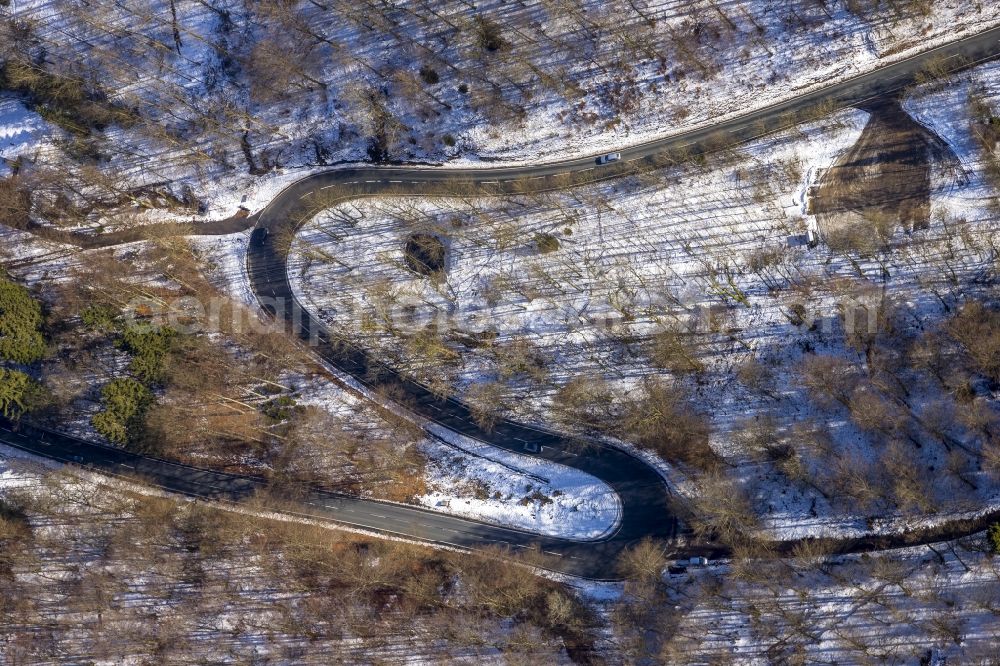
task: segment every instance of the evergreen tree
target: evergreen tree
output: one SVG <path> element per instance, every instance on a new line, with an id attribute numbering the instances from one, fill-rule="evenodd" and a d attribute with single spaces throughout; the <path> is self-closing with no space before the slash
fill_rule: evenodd
<path id="1" fill-rule="evenodd" d="M 43 388 L 28 375 L 19 371 L 0 368 L 0 415 L 6 418 L 16 420 L 22 415 L 39 406 L 44 400 L 45 393 Z"/>
<path id="2" fill-rule="evenodd" d="M 27 289 L 8 280 L 0 278 L 0 359 L 22 364 L 29 364 L 37 361 L 44 357 L 46 350 L 45 341 L 41 332 L 43 318 L 40 304 L 32 298 Z"/>
<path id="3" fill-rule="evenodd" d="M 143 421 L 146 411 L 153 401 L 153 395 L 147 387 L 137 380 L 130 378 L 118 378 L 108 383 L 102 390 L 102 401 L 105 409 L 93 417 L 92 424 L 99 433 L 111 441 L 123 445 L 135 443 L 142 432 Z"/>

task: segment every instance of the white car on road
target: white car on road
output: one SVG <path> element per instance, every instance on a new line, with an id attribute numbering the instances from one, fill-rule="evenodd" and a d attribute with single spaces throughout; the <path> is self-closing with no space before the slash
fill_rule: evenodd
<path id="1" fill-rule="evenodd" d="M 597 158 L 597 165 L 603 165 L 619 161 L 621 158 L 621 153 L 617 152 L 607 154 L 603 155 Z"/>

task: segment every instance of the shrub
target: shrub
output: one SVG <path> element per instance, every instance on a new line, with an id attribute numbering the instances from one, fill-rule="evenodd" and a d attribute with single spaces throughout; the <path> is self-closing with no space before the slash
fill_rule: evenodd
<path id="1" fill-rule="evenodd" d="M 261 410 L 263 414 L 276 423 L 287 421 L 296 412 L 300 410 L 295 399 L 290 396 L 285 395 L 268 401 L 261 406 Z"/>
<path id="2" fill-rule="evenodd" d="M 11 546 L 17 542 L 25 540 L 31 536 L 31 526 L 26 513 L 23 508 L 16 503 L 4 498 L 0 498 L 0 578 L 10 581 L 13 577 L 10 565 L 11 561 L 6 556 L 12 551 Z"/>
<path id="3" fill-rule="evenodd" d="M 15 420 L 43 404 L 45 399 L 45 393 L 44 388 L 26 374 L 19 371 L 0 368 L 0 412 L 5 418 Z"/>
<path id="4" fill-rule="evenodd" d="M 435 235 L 424 233 L 415 233 L 408 238 L 404 249 L 404 259 L 408 268 L 418 274 L 428 276 L 440 273 L 446 269 L 447 250 L 443 241 Z"/>
<path id="5" fill-rule="evenodd" d="M 620 554 L 616 563 L 616 568 L 627 580 L 643 582 L 650 584 L 658 583 L 669 563 L 667 556 L 667 544 L 651 540 L 647 537 L 632 547 L 625 550 Z"/>
<path id="6" fill-rule="evenodd" d="M 565 422 L 578 423 L 590 427 L 598 427 L 610 421 L 614 400 L 613 391 L 601 377 L 579 376 L 560 387 L 553 397 L 553 409 Z"/>
<path id="7" fill-rule="evenodd" d="M 554 235 L 546 233 L 536 233 L 533 239 L 536 246 L 541 254 L 547 254 L 555 251 L 560 248 L 560 241 Z"/>
<path id="8" fill-rule="evenodd" d="M 464 398 L 470 409 L 471 415 L 478 426 L 487 432 L 491 432 L 497 423 L 502 417 L 501 413 L 505 406 L 506 391 L 503 385 L 495 381 L 488 381 L 470 386 L 466 391 Z"/>
<path id="9" fill-rule="evenodd" d="M 928 60 L 916 74 L 915 79 L 917 84 L 922 85 L 943 81 L 952 71 L 952 67 L 957 65 L 958 63 L 949 64 L 948 60 L 942 56 L 937 56 Z"/>
<path id="10" fill-rule="evenodd" d="M 449 147 L 453 147 L 457 144 L 455 137 L 449 133 L 443 136 L 442 140 L 445 145 Z"/>
<path id="11" fill-rule="evenodd" d="M 26 227 L 30 220 L 31 199 L 29 190 L 21 186 L 17 177 L 0 180 L 0 224 L 17 229 L 22 229 Z"/>
<path id="12" fill-rule="evenodd" d="M 502 29 L 498 23 L 490 19 L 481 17 L 477 17 L 477 42 L 481 49 L 493 52 L 506 48 L 508 44 L 502 35 Z"/>
<path id="13" fill-rule="evenodd" d="M 900 408 L 884 396 L 872 386 L 863 384 L 855 388 L 851 394 L 848 403 L 851 419 L 859 428 L 867 432 L 890 434 L 901 430 L 906 422 L 906 416 Z"/>
<path id="14" fill-rule="evenodd" d="M 93 305 L 86 308 L 80 315 L 83 324 L 88 328 L 104 332 L 110 332 L 116 328 L 118 319 L 118 314 L 113 307 L 102 305 Z"/>
<path id="15" fill-rule="evenodd" d="M 704 371 L 704 365 L 697 357 L 697 351 L 693 346 L 690 336 L 670 327 L 654 335 L 652 341 L 650 355 L 654 366 L 664 369 L 676 374 L 697 373 Z"/>
<path id="16" fill-rule="evenodd" d="M 837 403 L 847 406 L 855 388 L 860 380 L 858 369 L 847 360 L 829 355 L 810 354 L 803 358 L 799 367 L 798 383 L 808 390 L 812 398 L 822 406 L 831 406 Z"/>
<path id="17" fill-rule="evenodd" d="M 63 77 L 45 70 L 39 66 L 18 60 L 8 60 L 0 69 L 0 88 L 6 88 L 24 94 L 34 109 L 47 120 L 78 136 L 86 136 L 93 130 L 101 130 L 113 123 L 129 126 L 135 119 L 132 113 L 109 102 L 103 93 L 85 90 L 78 79 Z"/>
<path id="18" fill-rule="evenodd" d="M 0 359 L 25 364 L 32 363 L 44 357 L 46 350 L 45 342 L 40 329 L 43 319 L 40 303 L 33 299 L 27 289 L 8 280 L 0 278 Z"/>
<path id="19" fill-rule="evenodd" d="M 751 499 L 744 488 L 729 477 L 719 474 L 705 476 L 701 481 L 696 494 L 690 502 L 691 515 L 690 522 L 693 531 L 701 538 L 715 539 L 732 546 L 740 545 L 747 546 L 752 543 L 758 524 L 757 516 L 753 509 Z"/>
<path id="20" fill-rule="evenodd" d="M 128 368 L 138 379 L 148 384 L 157 383 L 162 381 L 165 370 L 167 356 L 172 349 L 176 338 L 176 331 L 165 327 L 151 329 L 128 327 L 124 330 L 120 345 L 133 357 Z"/>
<path id="21" fill-rule="evenodd" d="M 511 379 L 517 377 L 534 379 L 536 381 L 543 381 L 547 375 L 547 360 L 539 348 L 531 341 L 526 338 L 516 338 L 508 343 L 495 345 L 492 350 L 500 376 L 504 379 Z"/>
<path id="22" fill-rule="evenodd" d="M 987 533 L 987 538 L 992 554 L 1000 554 L 1000 521 L 989 526 Z"/>
<path id="23" fill-rule="evenodd" d="M 623 426 L 629 436 L 642 446 L 651 449 L 668 461 L 684 463 L 703 470 L 714 470 L 720 462 L 709 444 L 709 425 L 707 419 L 695 409 L 691 399 L 681 387 L 661 381 L 650 381 L 645 386 L 639 399 L 626 410 Z"/>
<path id="24" fill-rule="evenodd" d="M 963 307 L 961 311 L 948 325 L 948 331 L 952 338 L 961 345 L 975 370 L 995 381 L 1000 381 L 1000 311 L 991 310 L 976 301 Z"/>
<path id="25" fill-rule="evenodd" d="M 145 413 L 153 401 L 153 395 L 145 385 L 132 378 L 121 378 L 110 381 L 102 390 L 102 403 L 105 409 L 93 417 L 92 424 L 99 433 L 110 441 L 120 444 L 134 444 L 142 433 Z"/>
<path id="26" fill-rule="evenodd" d="M 436 70 L 427 65 L 423 65 L 419 70 L 419 74 L 422 80 L 429 85 L 433 85 L 439 83 L 440 77 Z"/>

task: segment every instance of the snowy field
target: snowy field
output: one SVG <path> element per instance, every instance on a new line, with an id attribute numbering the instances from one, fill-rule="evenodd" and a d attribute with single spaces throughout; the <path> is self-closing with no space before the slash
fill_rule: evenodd
<path id="1" fill-rule="evenodd" d="M 856 141 L 868 114 L 851 110 L 821 124 L 746 146 L 735 165 L 721 169 L 672 170 L 560 194 L 513 199 L 430 199 L 406 198 L 351 201 L 316 217 L 300 231 L 290 253 L 289 274 L 300 301 L 338 331 L 420 369 L 419 347 L 409 354 L 394 331 L 413 336 L 430 326 L 467 335 L 495 334 L 498 345 L 526 339 L 543 351 L 553 383 L 560 383 L 596 367 L 627 383 L 646 372 L 639 363 L 620 365 L 614 342 L 631 334 L 647 335 L 672 318 L 679 321 L 701 306 L 708 309 L 721 289 L 706 272 L 729 263 L 733 272 L 743 271 L 751 253 L 784 246 L 789 236 L 805 233 L 804 195 L 812 177 Z M 405 240 L 413 233 L 430 233 L 442 237 L 447 247 L 447 273 L 441 280 L 427 279 L 409 270 L 404 257 Z M 464 353 L 454 372 L 454 384 L 461 390 L 498 371 L 484 353 Z M 555 238 L 560 248 L 547 254 L 536 246 L 540 234 Z M 544 398 L 530 385 L 531 393 L 518 394 L 521 409 Z M 428 374 L 442 370 L 432 363 Z"/>
<path id="2" fill-rule="evenodd" d="M 1000 482 L 974 458 L 935 441 L 879 443 L 841 408 L 819 409 L 799 380 L 802 360 L 817 353 L 864 365 L 868 359 L 844 341 L 844 311 L 889 302 L 908 341 L 996 280 L 997 196 L 982 174 L 983 153 L 969 132 L 968 95 L 975 92 L 1000 111 L 1000 64 L 909 94 L 904 108 L 950 143 L 965 171 L 935 170 L 931 228 L 893 237 L 891 250 L 870 258 L 804 247 L 810 186 L 858 137 L 867 115 L 849 110 L 694 165 L 552 195 L 507 200 L 389 199 L 351 202 L 316 217 L 296 238 L 289 271 L 301 300 L 332 327 L 426 380 L 446 384 L 463 397 L 485 396 L 509 416 L 590 434 L 589 424 L 569 422 L 554 413 L 556 393 L 574 379 L 600 377 L 620 403 L 633 398 L 650 376 L 678 376 L 711 422 L 711 445 L 760 519 L 759 530 L 776 538 L 890 533 L 1000 508 Z M 372 11 L 353 2 L 300 3 L 319 45 L 303 53 L 295 17 L 272 32 L 254 2 L 184 0 L 146 3 L 17 1 L 17 17 L 34 25 L 32 49 L 45 51 L 54 69 L 113 89 L 113 100 L 149 114 L 138 127 L 112 127 L 96 143 L 109 160 L 68 180 L 68 188 L 135 205 L 124 214 L 99 207 L 65 226 L 108 229 L 163 220 L 199 221 L 262 208 L 281 188 L 313 171 L 367 159 L 380 123 L 388 127 L 384 158 L 457 165 L 514 164 L 592 153 L 662 137 L 800 94 L 1000 22 L 1000 4 L 936 0 L 927 16 L 859 18 L 839 2 L 629 2 L 541 3 L 398 2 Z M 987 663 L 998 651 L 1000 570 L 979 539 L 881 555 L 716 565 L 668 577 L 662 625 L 670 641 L 660 660 L 761 664 L 800 659 L 831 663 Z M 608 487 L 588 475 L 469 442 L 425 437 L 416 443 L 426 460 L 426 489 L 415 501 L 435 510 L 552 535 L 593 539 L 614 528 L 621 507 Z M 250 611 L 208 607 L 192 635 L 231 644 L 229 656 L 260 660 L 275 634 L 269 613 L 303 600 L 271 583 L 260 590 L 252 557 L 201 573 L 207 582 L 237 595 Z M 0 494 L 61 492 L 67 521 L 35 526 L 43 540 L 75 539 L 78 553 L 25 575 L 62 581 L 59 594 L 86 597 L 72 586 L 78 572 L 108 555 L 107 532 L 83 535 L 76 509 L 98 494 L 90 483 L 52 482 L 44 469 L 8 450 L 0 451 Z M 19 157 L 31 165 L 22 175 L 43 199 L 58 197 L 73 138 L 10 95 L 0 95 L 0 177 L 10 176 Z M 389 423 L 357 392 L 316 374 L 286 376 L 300 405 L 319 408 L 363 436 L 393 437 Z M 71 277 L 78 251 L 0 227 L 0 259 L 15 277 L 43 290 Z M 235 301 L 254 307 L 244 268 L 247 234 L 189 238 L 210 281 Z M 944 422 L 942 441 L 968 442 L 972 435 L 954 415 L 961 405 L 915 373 L 903 376 L 909 408 L 928 422 Z M 304 69 L 276 98 L 240 67 L 261 43 L 278 44 Z M 115 349 L 73 387 L 86 397 L 66 428 L 89 437 L 99 383 L 122 370 L 127 360 Z M 412 233 L 429 233 L 445 240 L 447 267 L 440 279 L 419 278 L 406 268 L 404 242 Z M 660 332 L 698 332 L 691 368 L 654 368 L 646 341 Z M 918 488 L 916 504 L 864 506 L 836 490 L 852 483 L 887 488 L 901 476 Z M 138 569 L 120 588 L 124 606 L 155 614 L 167 606 L 156 590 L 163 572 Z M 799 450 L 804 470 L 796 479 L 747 443 L 762 435 Z M 489 53 L 474 44 L 478 17 L 498 21 L 506 46 Z M 663 473 L 690 499 L 701 492 L 696 473 L 658 461 Z M 387 662 L 409 662 L 435 651 L 401 649 L 410 640 L 380 647 Z M 149 204 L 188 186 L 201 206 L 180 209 Z M 344 659 L 371 656 L 362 639 L 344 634 Z M 488 645 L 456 654 L 456 661 L 502 660 Z M 62 596 L 32 600 L 60 623 Z M 999 396 L 980 384 L 975 400 L 994 413 Z M 292 661 L 316 646 L 283 644 Z M 759 372 L 764 391 L 747 385 L 747 369 Z M 140 244 L 115 251 L 124 258 L 141 255 Z M 617 586 L 602 586 L 593 596 L 616 598 Z M 132 626 L 121 609 L 106 621 Z M 179 30 L 172 35 L 170 4 L 176 4 Z M 423 80 L 422 67 L 434 69 L 438 83 Z"/>

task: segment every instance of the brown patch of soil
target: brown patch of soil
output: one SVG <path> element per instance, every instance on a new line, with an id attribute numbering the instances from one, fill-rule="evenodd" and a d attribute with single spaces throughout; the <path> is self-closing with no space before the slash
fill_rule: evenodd
<path id="1" fill-rule="evenodd" d="M 831 246 L 846 249 L 869 249 L 878 243 L 885 244 L 899 225 L 908 230 L 926 228 L 930 221 L 931 166 L 934 159 L 943 159 L 950 151 L 942 140 L 907 114 L 896 100 L 878 102 L 867 109 L 872 115 L 855 145 L 824 173 L 819 183 L 813 190 L 810 203 L 811 212 L 817 216 L 822 235 Z"/>

